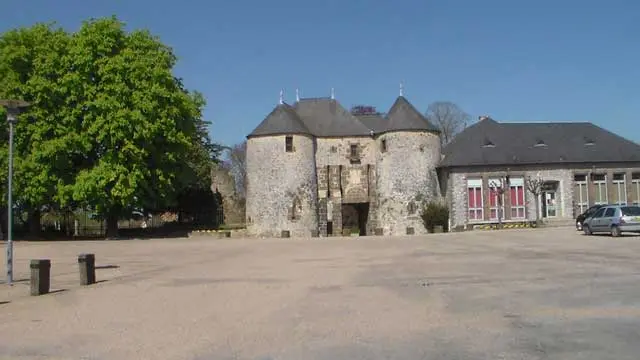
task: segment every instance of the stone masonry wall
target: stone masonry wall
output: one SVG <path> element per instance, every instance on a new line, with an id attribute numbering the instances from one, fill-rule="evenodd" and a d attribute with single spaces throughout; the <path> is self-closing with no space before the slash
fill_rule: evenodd
<path id="1" fill-rule="evenodd" d="M 315 158 L 315 140 L 309 136 L 293 135 L 293 142 L 294 152 L 285 152 L 285 135 L 264 137 L 250 138 L 247 143 L 247 177 L 248 181 L 246 214 L 247 218 L 247 231 L 249 235 L 260 236 L 280 236 L 282 230 L 290 230 L 291 236 L 302 237 L 309 236 L 318 229 L 317 210 L 317 196 Z"/>
<path id="2" fill-rule="evenodd" d="M 221 194 L 223 201 L 223 208 L 224 218 L 223 220 L 225 224 L 242 224 L 245 220 L 245 210 L 242 199 L 239 196 L 236 191 L 235 180 L 229 170 L 217 165 L 212 171 L 212 180 L 211 189 L 215 194 L 216 190 Z"/>
<path id="3" fill-rule="evenodd" d="M 440 192 L 435 168 L 439 161 L 441 152 L 439 136 L 437 134 L 422 132 L 392 132 L 381 135 L 377 140 L 379 145 L 382 140 L 386 140 L 386 152 L 378 151 L 376 171 L 377 175 L 377 192 L 379 200 L 377 206 L 377 226 L 383 228 L 384 235 L 405 235 L 408 227 L 413 227 L 416 235 L 427 233 L 420 215 L 423 205 L 432 200 L 440 199 Z"/>
<path id="4" fill-rule="evenodd" d="M 320 138 L 316 140 L 317 147 L 316 151 L 318 202 L 318 218 L 319 232 L 321 236 L 334 235 L 342 235 L 342 203 L 370 203 L 370 215 L 372 210 L 370 191 L 370 178 L 369 174 L 375 163 L 375 141 L 369 137 L 353 137 L 351 138 Z M 351 144 L 358 145 L 358 160 L 355 164 L 351 158 Z M 327 234 L 327 224 L 330 220 L 332 224 L 333 234 Z"/>
<path id="5" fill-rule="evenodd" d="M 503 167 L 471 168 L 460 168 L 449 174 L 447 191 L 451 199 L 451 213 L 452 227 L 464 226 L 470 223 L 468 218 L 467 207 L 468 202 L 467 179 L 474 178 L 483 178 L 483 198 L 485 222 L 491 222 L 488 218 L 489 205 L 488 192 L 488 180 L 493 177 L 503 176 L 508 173 L 511 177 L 535 177 L 539 174 L 544 181 L 558 181 L 558 187 L 556 195 L 557 211 L 556 220 L 572 220 L 578 215 L 575 210 L 576 204 L 574 189 L 574 174 L 602 173 L 607 174 L 607 187 L 610 194 L 612 190 L 612 173 L 625 173 L 628 179 L 626 185 L 630 187 L 631 173 L 640 172 L 640 164 L 632 164 L 632 168 L 627 164 L 608 164 L 595 167 L 586 165 L 566 167 L 558 166 L 543 166 L 513 167 L 507 168 Z M 525 188 L 526 219 L 533 222 L 536 218 L 536 198 Z M 505 198 L 505 215 L 509 215 L 509 201 Z M 589 191 L 590 204 L 594 198 L 592 187 Z"/>

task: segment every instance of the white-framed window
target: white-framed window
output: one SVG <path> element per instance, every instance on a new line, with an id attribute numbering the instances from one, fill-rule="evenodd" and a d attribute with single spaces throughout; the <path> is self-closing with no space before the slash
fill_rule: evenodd
<path id="1" fill-rule="evenodd" d="M 631 181 L 632 185 L 632 201 L 633 205 L 635 205 L 640 206 L 640 173 L 634 173 L 633 172 Z"/>
<path id="2" fill-rule="evenodd" d="M 489 180 L 488 184 L 489 188 L 490 216 L 490 220 L 498 220 L 498 214 L 500 213 L 501 218 L 504 219 L 504 192 L 501 193 L 502 187 L 503 187 L 502 180 L 498 178 L 490 179 Z"/>
<path id="3" fill-rule="evenodd" d="M 574 199 L 576 206 L 577 214 L 581 214 L 585 212 L 589 207 L 589 195 L 588 188 L 587 175 L 581 174 L 575 174 L 574 177 Z"/>
<path id="4" fill-rule="evenodd" d="M 608 204 L 608 196 L 606 182 L 606 174 L 592 174 L 592 180 L 594 187 L 594 204 L 598 205 L 603 204 Z"/>
<path id="5" fill-rule="evenodd" d="M 467 182 L 468 211 L 468 218 L 470 222 L 483 221 L 484 217 L 483 210 L 482 183 L 482 179 L 468 179 Z"/>
<path id="6" fill-rule="evenodd" d="M 524 178 L 520 177 L 512 177 L 509 182 L 510 184 L 510 195 L 511 215 L 511 219 L 524 219 L 526 214 L 525 213 L 525 199 Z"/>
<path id="7" fill-rule="evenodd" d="M 625 177 L 625 173 L 617 173 L 613 175 L 612 182 L 614 190 L 613 193 L 614 198 L 612 200 L 612 204 L 623 205 L 627 205 L 627 195 Z"/>

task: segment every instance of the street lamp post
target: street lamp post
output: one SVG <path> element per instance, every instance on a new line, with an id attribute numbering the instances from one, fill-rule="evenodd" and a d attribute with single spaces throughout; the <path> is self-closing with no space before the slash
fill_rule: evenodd
<path id="1" fill-rule="evenodd" d="M 12 236 L 13 214 L 12 188 L 13 166 L 13 140 L 14 126 L 17 121 L 17 117 L 21 110 L 22 110 L 29 106 L 29 103 L 21 100 L 0 100 L 0 106 L 4 106 L 7 111 L 7 121 L 9 125 L 9 140 L 8 179 L 7 202 L 7 245 L 6 254 L 7 276 L 7 284 L 12 285 L 13 279 L 13 242 Z"/>

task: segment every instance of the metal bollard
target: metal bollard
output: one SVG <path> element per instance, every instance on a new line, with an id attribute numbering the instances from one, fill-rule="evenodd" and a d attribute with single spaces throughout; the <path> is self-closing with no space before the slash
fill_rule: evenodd
<path id="1" fill-rule="evenodd" d="M 37 296 L 49 293 L 50 287 L 50 277 L 51 261 L 48 259 L 32 259 L 30 262 L 31 277 L 30 280 L 30 292 L 31 296 Z"/>
<path id="2" fill-rule="evenodd" d="M 80 275 L 80 285 L 90 285 L 96 283 L 95 268 L 95 254 L 81 254 L 78 256 L 78 260 Z"/>

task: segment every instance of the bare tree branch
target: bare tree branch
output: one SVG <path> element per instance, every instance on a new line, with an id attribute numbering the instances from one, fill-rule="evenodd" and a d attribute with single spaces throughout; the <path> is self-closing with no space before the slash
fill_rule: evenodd
<path id="1" fill-rule="evenodd" d="M 540 213 L 539 206 L 540 206 L 539 201 L 539 196 L 542 192 L 543 188 L 544 180 L 541 176 L 535 176 L 537 177 L 528 176 L 525 181 L 526 186 L 528 191 L 534 196 L 535 205 L 536 209 L 536 221 L 538 224 L 540 220 L 539 217 Z"/>
<path id="2" fill-rule="evenodd" d="M 246 150 L 247 144 L 245 140 L 244 142 L 235 145 L 229 149 L 229 158 L 225 165 L 229 170 L 232 176 L 234 177 L 236 185 L 236 192 L 240 198 L 245 198 L 246 194 L 247 177 L 246 176 Z"/>
<path id="3" fill-rule="evenodd" d="M 425 115 L 432 123 L 440 129 L 441 133 L 441 142 L 442 146 L 447 144 L 461 131 L 465 128 L 470 116 L 454 103 L 446 101 L 439 101 L 430 104 Z"/>

